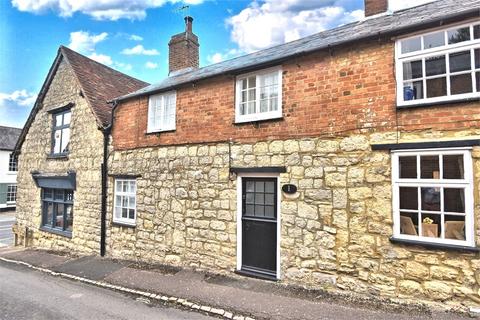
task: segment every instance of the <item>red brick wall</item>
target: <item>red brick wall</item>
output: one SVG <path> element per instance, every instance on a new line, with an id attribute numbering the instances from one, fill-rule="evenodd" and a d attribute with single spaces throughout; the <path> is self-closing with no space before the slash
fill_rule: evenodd
<path id="1" fill-rule="evenodd" d="M 364 1 L 365 5 L 365 16 L 369 16 L 385 12 L 388 10 L 388 0 L 366 0 Z"/>
<path id="2" fill-rule="evenodd" d="M 446 130 L 479 126 L 480 112 L 479 103 L 454 104 L 435 107 L 426 107 L 396 111 L 394 64 L 394 50 L 392 42 L 382 43 L 374 41 L 336 50 L 331 54 L 327 52 L 319 52 L 287 62 L 283 64 L 283 119 L 255 124 L 234 124 L 234 89 L 235 81 L 233 76 L 220 76 L 199 82 L 194 86 L 190 84 L 177 90 L 177 131 L 146 135 L 148 100 L 147 96 L 120 104 L 116 111 L 113 133 L 114 148 L 123 149 L 160 145 L 213 142 L 232 139 L 238 142 L 248 142 L 278 138 L 282 139 L 321 136 L 345 135 L 361 131 L 384 131 L 398 130 L 407 131 L 423 129 Z"/>

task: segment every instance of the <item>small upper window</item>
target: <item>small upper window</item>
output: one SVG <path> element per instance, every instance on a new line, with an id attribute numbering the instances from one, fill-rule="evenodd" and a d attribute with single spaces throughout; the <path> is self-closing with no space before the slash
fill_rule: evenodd
<path id="1" fill-rule="evenodd" d="M 7 204 L 11 204 L 16 202 L 17 192 L 17 186 L 15 185 L 8 185 L 7 188 L 7 195 L 6 200 Z"/>
<path id="2" fill-rule="evenodd" d="M 9 164 L 8 171 L 13 172 L 19 171 L 18 170 L 18 163 L 16 155 L 14 153 L 10 153 L 9 158 Z"/>
<path id="3" fill-rule="evenodd" d="M 153 132 L 175 130 L 176 126 L 176 92 L 169 92 L 156 95 L 149 96 L 148 117 L 148 132 Z"/>
<path id="4" fill-rule="evenodd" d="M 278 68 L 274 68 L 240 76 L 236 79 L 236 104 L 235 123 L 245 122 L 256 121 L 282 117 L 282 70 Z"/>
<path id="5" fill-rule="evenodd" d="M 71 112 L 72 111 L 68 110 L 53 114 L 53 127 L 52 150 L 52 155 L 65 155 L 69 153 L 70 132 Z"/>
<path id="6" fill-rule="evenodd" d="M 125 224 L 134 226 L 136 219 L 136 180 L 132 179 L 115 179 L 115 189 L 114 208 L 113 221 L 121 224 Z"/>
<path id="7" fill-rule="evenodd" d="M 395 237 L 420 241 L 469 246 L 474 246 L 473 233 L 473 186 L 472 163 L 470 150 L 454 149 L 419 151 L 394 151 L 392 158 L 394 233 Z"/>
<path id="8" fill-rule="evenodd" d="M 431 103 L 475 97 L 480 97 L 480 26 L 478 22 L 467 25 L 449 28 L 416 36 L 398 40 L 396 45 L 397 49 L 396 58 L 397 82 L 397 101 L 400 106 L 423 103 Z"/>

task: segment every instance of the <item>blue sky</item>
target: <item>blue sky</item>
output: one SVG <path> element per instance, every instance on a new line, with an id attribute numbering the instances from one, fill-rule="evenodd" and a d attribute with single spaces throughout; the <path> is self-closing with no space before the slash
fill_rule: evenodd
<path id="1" fill-rule="evenodd" d="M 168 42 L 171 36 L 184 30 L 183 13 L 178 13 L 178 8 L 189 5 L 188 13 L 194 17 L 193 29 L 200 42 L 200 65 L 204 66 L 240 55 L 252 52 L 363 18 L 363 0 L 183 0 L 8 0 L 0 0 L 0 125 L 22 127 L 28 115 L 60 45 L 64 45 L 127 74 L 151 83 L 157 82 L 167 76 Z M 390 0 L 391 10 L 420 4 L 429 0 Z"/>

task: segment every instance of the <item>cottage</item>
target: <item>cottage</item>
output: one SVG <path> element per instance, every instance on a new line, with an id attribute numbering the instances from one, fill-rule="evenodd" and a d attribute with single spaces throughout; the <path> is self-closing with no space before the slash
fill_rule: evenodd
<path id="1" fill-rule="evenodd" d="M 480 1 L 442 0 L 398 12 L 388 12 L 387 0 L 365 0 L 367 19 L 201 69 L 198 62 L 199 38 L 193 33 L 193 18 L 185 17 L 185 32 L 173 36 L 169 44 L 169 78 L 127 94 L 108 97 L 113 118 L 105 174 L 106 203 L 100 200 L 100 165 L 107 152 L 101 152 L 102 133 L 93 121 L 83 122 L 91 136 L 76 134 L 77 139 L 85 139 L 74 148 L 74 121 L 68 161 L 50 160 L 51 153 L 48 107 L 36 107 L 20 153 L 19 223 L 34 229 L 33 246 L 78 252 L 100 252 L 112 257 L 193 268 L 223 274 L 234 273 L 301 285 L 397 298 L 447 302 L 456 305 L 480 305 L 479 204 L 478 183 L 480 178 Z M 76 179 L 73 232 L 52 236 L 55 225 L 43 226 L 42 208 L 58 208 L 50 186 L 41 193 L 42 183 L 67 183 Z M 67 88 L 52 91 L 52 98 L 40 96 L 45 106 L 65 106 L 74 99 L 75 107 L 89 115 L 92 109 L 75 90 L 67 99 L 51 103 L 55 91 L 61 98 Z M 88 155 L 97 155 L 95 159 L 82 161 Z"/>
<path id="2" fill-rule="evenodd" d="M 17 171 L 17 159 L 13 151 L 21 131 L 21 129 L 9 127 L 0 126 L 0 209 L 14 208 L 16 203 L 17 183 L 16 185 Z"/>
<path id="3" fill-rule="evenodd" d="M 121 73 L 81 55 L 61 45 L 16 146 L 19 157 L 17 213 L 17 231 L 25 232 L 25 227 L 31 235 L 28 245 L 49 249 L 87 253 L 99 253 L 102 200 L 102 168 L 104 161 L 104 143 L 111 121 L 111 107 L 106 101 L 122 94 L 132 92 L 147 85 L 146 83 Z"/>

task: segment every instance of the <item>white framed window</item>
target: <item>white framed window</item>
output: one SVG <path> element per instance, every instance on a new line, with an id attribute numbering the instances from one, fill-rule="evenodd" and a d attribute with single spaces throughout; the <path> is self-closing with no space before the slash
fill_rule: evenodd
<path id="1" fill-rule="evenodd" d="M 480 97 L 480 21 L 449 27 L 422 34 L 396 40 L 396 70 L 397 92 L 397 105 L 404 106 L 426 103 L 432 103 L 456 100 Z"/>
<path id="2" fill-rule="evenodd" d="M 116 179 L 115 182 L 114 212 L 113 217 L 113 221 L 118 223 L 130 225 L 135 225 L 136 219 L 136 179 Z"/>
<path id="3" fill-rule="evenodd" d="M 11 204 L 16 202 L 17 190 L 17 186 L 15 185 L 8 185 L 7 187 L 7 191 L 6 200 L 7 204 Z"/>
<path id="4" fill-rule="evenodd" d="M 71 110 L 70 109 L 53 114 L 53 120 L 52 143 L 52 149 L 51 151 L 52 155 L 67 155 L 70 150 L 70 136 L 71 114 Z"/>
<path id="5" fill-rule="evenodd" d="M 236 93 L 235 122 L 238 123 L 255 121 L 278 118 L 282 118 L 282 71 L 280 67 L 276 67 L 238 76 L 236 79 Z"/>
<path id="6" fill-rule="evenodd" d="M 473 199 L 473 182 L 471 149 L 451 149 L 396 151 L 392 152 L 393 207 L 394 233 L 395 238 L 464 246 L 474 246 Z"/>
<path id="7" fill-rule="evenodd" d="M 18 170 L 18 163 L 17 159 L 18 159 L 16 155 L 12 152 L 9 156 L 9 164 L 8 171 L 11 172 L 17 172 Z"/>
<path id="8" fill-rule="evenodd" d="M 151 95 L 149 98 L 148 115 L 148 125 L 147 132 L 157 132 L 164 131 L 175 130 L 176 126 L 176 92 L 173 91 L 155 95 Z"/>

